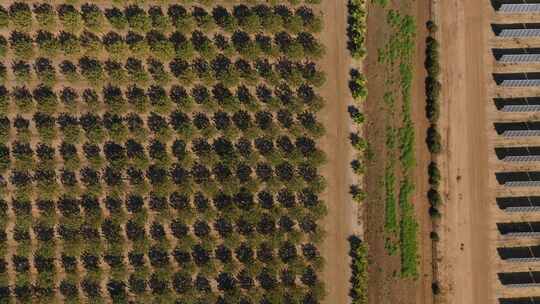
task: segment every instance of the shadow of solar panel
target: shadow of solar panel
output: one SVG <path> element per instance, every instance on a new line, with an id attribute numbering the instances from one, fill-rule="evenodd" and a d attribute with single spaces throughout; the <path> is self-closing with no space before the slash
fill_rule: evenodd
<path id="1" fill-rule="evenodd" d="M 520 197 L 497 197 L 496 199 L 497 205 L 498 205 L 500 209 L 504 209 L 514 207 L 540 207 L 540 197 L 536 196 L 532 196 L 528 197 L 527 196 L 524 196 Z"/>
<path id="2" fill-rule="evenodd" d="M 524 97 L 520 98 L 493 98 L 494 102 L 497 109 L 501 111 L 510 111 L 515 112 L 522 111 L 520 112 L 533 111 L 540 111 L 540 97 Z"/>
<path id="3" fill-rule="evenodd" d="M 497 23 L 492 23 L 491 25 L 492 31 L 496 34 L 494 35 L 498 35 L 504 30 L 517 30 L 531 28 L 535 28 L 533 27 L 527 26 L 530 24 L 524 23 L 503 23 L 505 24 Z"/>
<path id="4" fill-rule="evenodd" d="M 501 235 L 504 235 L 512 233 L 512 234 L 525 233 L 540 232 L 540 223 L 536 222 L 514 222 L 512 223 L 497 223 L 497 227 Z"/>
<path id="5" fill-rule="evenodd" d="M 504 159 L 505 157 L 514 156 L 527 156 L 531 155 L 530 150 L 526 147 L 499 147 L 495 148 L 495 155 L 496 153 L 498 159 Z"/>
<path id="6" fill-rule="evenodd" d="M 494 57 L 496 61 L 503 60 L 504 55 L 505 56 L 511 56 L 532 55 L 539 55 L 540 57 L 540 48 L 495 48 L 491 50 Z M 526 57 L 524 57 L 525 62 Z M 534 58 L 534 56 L 530 58 Z M 511 58 L 513 57 L 509 57 L 507 58 Z M 517 58 L 519 57 L 514 57 Z"/>
<path id="7" fill-rule="evenodd" d="M 494 125 L 495 131 L 496 129 L 497 134 L 501 135 L 506 132 L 509 131 L 524 131 L 528 130 L 528 126 L 527 123 L 523 122 L 495 122 Z"/>
<path id="8" fill-rule="evenodd" d="M 528 172 L 530 180 L 533 181 L 540 181 L 540 172 L 536 171 L 530 171 L 532 172 Z"/>
<path id="9" fill-rule="evenodd" d="M 525 298 L 503 298 L 499 299 L 499 304 L 540 304 L 540 297 L 529 297 Z"/>
<path id="10" fill-rule="evenodd" d="M 509 182 L 515 182 L 526 181 L 524 182 L 530 181 L 529 176 L 527 172 L 497 172 L 499 173 L 495 173 L 497 182 L 502 185 Z"/>
<path id="11" fill-rule="evenodd" d="M 540 246 L 531 246 L 530 249 L 534 258 L 540 258 Z"/>
<path id="12" fill-rule="evenodd" d="M 531 284 L 535 283 L 535 282 L 531 273 L 527 272 L 512 272 L 508 273 L 498 273 L 498 277 L 501 283 L 501 284 L 506 285 L 527 284 Z M 540 272 L 539 275 L 540 277 Z"/>
<path id="13" fill-rule="evenodd" d="M 499 255 L 502 260 L 513 259 L 517 259 L 532 258 L 534 257 L 529 247 L 501 247 L 496 249 Z"/>

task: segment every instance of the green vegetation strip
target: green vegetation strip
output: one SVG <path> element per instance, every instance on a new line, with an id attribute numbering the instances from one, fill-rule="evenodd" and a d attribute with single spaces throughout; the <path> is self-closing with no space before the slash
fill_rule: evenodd
<path id="1" fill-rule="evenodd" d="M 418 261 L 417 234 L 418 226 L 415 215 L 414 206 L 410 200 L 414 191 L 412 171 L 415 165 L 414 145 L 415 141 L 414 126 L 411 115 L 411 107 L 412 99 L 411 90 L 413 78 L 413 60 L 415 45 L 415 38 L 416 32 L 415 21 L 412 16 L 404 16 L 400 18 L 396 15 L 394 24 L 394 17 L 390 17 L 392 24 L 399 30 L 398 35 L 401 39 L 400 46 L 400 81 L 402 100 L 402 125 L 400 129 L 400 160 L 403 177 L 399 197 L 399 203 L 401 210 L 400 226 L 401 268 L 402 275 L 406 277 L 418 277 L 418 272 L 417 267 Z"/>
<path id="2" fill-rule="evenodd" d="M 418 276 L 417 267 L 417 224 L 414 211 L 414 206 L 411 200 L 414 189 L 412 171 L 415 165 L 414 144 L 415 140 L 414 127 L 411 115 L 411 106 L 412 100 L 411 89 L 413 78 L 413 61 L 416 31 L 414 17 L 407 15 L 402 15 L 398 10 L 388 10 L 387 21 L 393 31 L 384 49 L 379 51 L 379 62 L 387 65 L 390 75 L 398 74 L 396 78 L 400 89 L 401 103 L 400 115 L 401 119 L 399 126 L 395 126 L 393 117 L 397 116 L 395 106 L 396 93 L 389 88 L 385 96 L 385 103 L 387 107 L 388 123 L 392 125 L 386 129 L 396 128 L 400 131 L 397 137 L 398 147 L 393 143 L 395 134 L 387 131 L 387 141 L 388 156 L 386 170 L 395 169 L 393 164 L 395 160 L 394 150 L 399 148 L 399 161 L 400 169 L 398 206 L 399 204 L 399 229 L 394 231 L 392 226 L 385 225 L 389 240 L 395 232 L 399 234 L 399 248 L 401 259 L 401 274 L 405 277 L 414 277 Z M 393 174 L 385 173 L 386 209 L 386 223 L 392 223 L 395 216 L 392 210 L 393 193 L 388 186 L 395 183 Z M 391 76 L 385 80 L 388 88 L 396 84 L 396 80 Z M 392 247 L 387 245 L 388 252 L 393 253 Z"/>

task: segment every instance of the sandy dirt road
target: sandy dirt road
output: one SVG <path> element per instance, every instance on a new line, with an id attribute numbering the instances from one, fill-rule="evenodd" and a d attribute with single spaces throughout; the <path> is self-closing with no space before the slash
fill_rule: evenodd
<path id="1" fill-rule="evenodd" d="M 323 173 L 327 181 L 327 189 L 324 194 L 324 198 L 328 207 L 328 214 L 324 223 L 327 234 L 322 249 L 322 253 L 326 260 L 323 279 L 326 284 L 328 294 L 325 303 L 331 304 L 346 303 L 350 301 L 348 294 L 350 287 L 350 266 L 348 237 L 354 233 L 358 233 L 356 204 L 352 202 L 348 191 L 349 187 L 353 182 L 349 164 L 353 157 L 352 148 L 348 140 L 348 136 L 351 129 L 351 122 L 347 112 L 347 107 L 352 100 L 348 86 L 348 78 L 351 61 L 346 45 L 347 0 L 330 0 L 322 2 L 322 11 L 324 15 L 325 28 L 320 39 L 326 47 L 326 55 L 320 64 L 327 75 L 327 81 L 321 92 L 326 101 L 326 106 L 320 114 L 321 120 L 325 124 L 327 133 L 322 140 L 321 145 L 327 155 L 328 162 L 323 169 Z"/>
<path id="2" fill-rule="evenodd" d="M 441 50 L 443 90 L 441 128 L 445 143 L 445 151 L 441 156 L 440 163 L 444 178 L 443 189 L 446 199 L 441 226 L 439 253 L 443 261 L 439 268 L 439 277 L 443 288 L 445 303 L 467 304 L 490 303 L 492 295 L 489 256 L 490 201 L 488 187 L 488 156 L 486 106 L 488 101 L 487 84 L 490 68 L 489 63 L 486 59 L 489 24 L 486 16 L 490 9 L 488 0 L 439 0 L 439 18 Z"/>

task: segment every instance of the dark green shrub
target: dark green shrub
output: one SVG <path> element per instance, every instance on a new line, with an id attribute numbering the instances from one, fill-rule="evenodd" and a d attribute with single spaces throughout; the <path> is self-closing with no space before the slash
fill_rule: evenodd
<path id="1" fill-rule="evenodd" d="M 432 187 L 438 187 L 440 182 L 441 177 L 439 167 L 438 169 L 437 163 L 432 161 L 430 163 L 428 167 L 428 171 L 429 183 Z"/>
<path id="2" fill-rule="evenodd" d="M 428 148 L 431 153 L 438 154 L 442 149 L 441 137 L 437 130 L 435 125 L 431 125 L 427 132 L 426 142 L 428 146 Z"/>

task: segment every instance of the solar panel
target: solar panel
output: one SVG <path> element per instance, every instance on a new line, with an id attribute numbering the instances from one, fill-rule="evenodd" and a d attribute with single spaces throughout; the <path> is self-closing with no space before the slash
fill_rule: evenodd
<path id="1" fill-rule="evenodd" d="M 507 87 L 525 87 L 540 86 L 540 79 L 505 79 L 507 80 L 503 80 L 500 84 L 500 86 Z"/>
<path id="2" fill-rule="evenodd" d="M 532 3 L 534 4 L 502 4 L 499 9 L 498 11 L 504 13 L 523 13 L 540 12 L 540 4 L 536 3 Z"/>
<path id="3" fill-rule="evenodd" d="M 536 62 L 540 61 L 540 54 L 505 54 L 500 57 L 498 61 L 500 62 L 507 63 L 511 63 L 530 62 Z"/>
<path id="4" fill-rule="evenodd" d="M 540 207 L 526 206 L 528 207 L 523 206 L 525 207 L 508 207 L 504 209 L 505 212 L 512 213 L 523 213 L 521 212 L 527 213 L 538 212 L 540 211 Z"/>
<path id="5" fill-rule="evenodd" d="M 540 181 L 510 181 L 503 184 L 506 187 L 539 187 L 540 185 Z"/>
<path id="6" fill-rule="evenodd" d="M 524 155 L 520 156 L 507 156 L 503 158 L 503 161 L 508 162 L 535 162 L 540 161 L 540 155 Z"/>
<path id="7" fill-rule="evenodd" d="M 505 131 L 501 134 L 505 137 L 523 137 L 536 136 L 540 136 L 540 130 L 508 130 L 506 131 Z"/>
<path id="8" fill-rule="evenodd" d="M 536 237 L 540 236 L 540 232 L 510 232 L 503 235 L 504 237 L 513 238 L 521 238 L 532 237 Z"/>
<path id="9" fill-rule="evenodd" d="M 540 29 L 503 29 L 499 32 L 498 37 L 505 38 L 515 38 L 524 37 L 522 38 L 531 37 L 539 37 L 540 35 Z"/>
<path id="10" fill-rule="evenodd" d="M 505 285 L 505 287 L 512 288 L 525 288 L 536 287 L 540 286 L 540 283 L 529 283 L 527 284 L 511 284 Z"/>
<path id="11" fill-rule="evenodd" d="M 519 263 L 527 263 L 540 262 L 540 258 L 511 258 L 504 260 L 508 262 Z"/>
<path id="12" fill-rule="evenodd" d="M 506 105 L 501 108 L 501 111 L 506 112 L 535 112 L 540 111 L 540 105 Z"/>

